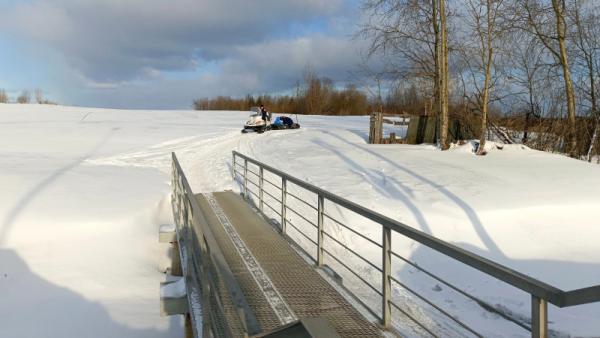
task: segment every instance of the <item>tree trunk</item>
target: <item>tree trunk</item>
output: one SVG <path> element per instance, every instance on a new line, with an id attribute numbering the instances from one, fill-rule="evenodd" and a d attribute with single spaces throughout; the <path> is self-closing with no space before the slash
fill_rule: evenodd
<path id="1" fill-rule="evenodd" d="M 596 142 L 597 143 L 600 124 L 600 117 L 596 118 L 596 123 L 590 145 L 588 149 L 587 157 L 587 161 L 591 163 Z"/>
<path id="2" fill-rule="evenodd" d="M 448 53 L 447 38 L 446 5 L 445 0 L 439 0 L 440 24 L 441 37 L 440 54 L 440 66 L 441 70 L 440 75 L 440 139 L 441 150 L 446 150 L 449 148 L 448 139 L 448 101 L 449 93 L 448 84 L 449 80 L 448 67 Z"/>
<path id="3" fill-rule="evenodd" d="M 525 145 L 528 141 L 528 131 L 529 127 L 530 117 L 532 114 L 531 110 L 529 111 L 527 111 L 525 117 L 525 122 L 523 132 L 522 144 L 524 144 Z"/>
<path id="4" fill-rule="evenodd" d="M 440 96 L 441 92 L 440 90 L 441 72 L 441 51 L 440 46 L 441 48 L 440 39 L 441 41 L 439 21 L 438 0 L 432 0 L 432 23 L 434 34 L 434 48 L 435 54 L 434 61 L 434 65 L 433 92 L 434 102 L 432 106 L 432 114 L 437 116 L 439 122 L 441 109 L 440 110 L 441 104 Z M 438 122 L 437 133 L 438 143 L 442 144 L 441 143 L 440 139 L 440 127 Z"/>
<path id="5" fill-rule="evenodd" d="M 595 73 L 593 61 L 589 57 L 588 59 L 589 78 L 591 85 L 591 109 L 592 115 L 596 122 L 593 133 L 588 150 L 587 154 L 587 158 L 588 162 L 591 162 L 595 145 L 597 142 L 600 124 L 600 115 L 597 108 L 597 100 L 595 82 Z"/>
<path id="6" fill-rule="evenodd" d="M 574 3 L 575 24 L 577 28 L 577 37 L 580 50 L 585 61 L 588 73 L 588 78 L 590 82 L 590 88 L 589 93 L 591 105 L 591 115 L 594 120 L 594 128 L 586 156 L 588 162 L 591 162 L 595 145 L 598 137 L 598 130 L 600 122 L 600 115 L 598 115 L 597 104 L 596 82 L 595 57 L 597 57 L 596 44 L 594 43 L 590 44 L 590 33 L 589 28 L 585 27 L 581 20 L 582 6 L 582 2 L 577 0 Z"/>
<path id="7" fill-rule="evenodd" d="M 485 63 L 485 76 L 483 94 L 482 110 L 481 129 L 479 148 L 478 147 L 477 155 L 486 155 L 485 148 L 489 104 L 489 96 L 490 88 L 489 90 L 491 75 L 491 65 L 493 61 L 493 54 L 492 37 L 494 26 L 491 11 L 491 0 L 487 0 L 487 36 L 485 49 L 484 49 L 487 59 L 483 58 Z"/>
<path id="8" fill-rule="evenodd" d="M 525 119 L 525 123 L 523 133 L 522 143 L 525 145 L 528 141 L 528 133 L 530 120 L 531 116 L 535 116 L 535 106 L 533 100 L 533 93 L 531 88 L 533 88 L 532 83 L 531 85 L 531 80 L 529 80 L 529 104 L 530 108 L 528 112 L 526 112 Z"/>
<path id="9" fill-rule="evenodd" d="M 592 116 L 595 118 L 596 122 L 593 133 L 588 150 L 587 154 L 587 158 L 588 162 L 591 162 L 593 155 L 595 146 L 597 142 L 598 138 L 599 131 L 600 125 L 600 115 L 598 111 L 597 104 L 597 98 L 595 90 L 596 90 L 595 83 L 595 71 L 593 65 L 593 61 L 588 60 L 589 73 L 591 84 L 591 102 L 592 106 L 591 108 L 592 112 Z"/>
<path id="10" fill-rule="evenodd" d="M 567 100 L 567 108 L 569 129 L 567 135 L 567 151 L 570 157 L 577 158 L 577 142 L 576 121 L 575 110 L 576 112 L 573 84 L 570 71 L 566 46 L 566 28 L 564 3 L 560 3 L 561 0 L 552 0 L 552 3 L 556 18 L 557 34 L 560 51 L 560 61 L 563 71 L 563 75 L 565 83 L 565 88 Z"/>

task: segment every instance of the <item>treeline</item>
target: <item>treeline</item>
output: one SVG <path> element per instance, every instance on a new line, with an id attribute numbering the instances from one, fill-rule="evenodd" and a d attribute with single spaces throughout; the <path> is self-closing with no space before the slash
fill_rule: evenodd
<path id="1" fill-rule="evenodd" d="M 427 112 L 426 98 L 420 93 L 420 89 L 414 84 L 407 87 L 400 84 L 387 91 L 383 98 L 379 100 L 374 96 L 370 96 L 352 83 L 341 89 L 337 89 L 329 78 L 319 77 L 313 73 L 304 74 L 304 81 L 302 85 L 297 85 L 294 95 L 260 95 L 256 96 L 248 95 L 243 98 L 234 98 L 227 96 L 220 96 L 213 98 L 202 98 L 194 101 L 194 110 L 248 110 L 252 107 L 263 105 L 271 112 L 294 114 L 319 115 L 367 115 L 374 111 L 382 110 L 388 113 L 394 113 L 398 114 L 405 113 L 421 115 Z"/>
<path id="2" fill-rule="evenodd" d="M 33 100 L 32 95 L 29 90 L 23 90 L 17 97 L 12 100 L 4 89 L 0 89 L 0 103 L 10 103 L 12 102 L 22 104 L 36 103 L 39 104 L 57 104 L 44 98 L 42 89 L 35 89 L 33 93 Z"/>
<path id="3" fill-rule="evenodd" d="M 214 98 L 205 98 L 194 101 L 194 109 L 199 110 L 248 110 L 252 107 L 264 105 L 269 111 L 279 113 L 317 115 L 366 115 L 373 109 L 365 93 L 359 90 L 356 86 L 351 84 L 342 89 L 335 88 L 332 80 L 325 77 L 319 77 L 312 72 L 304 75 L 304 85 L 297 85 L 294 95 L 262 95 L 256 96 L 248 95 L 243 98 L 236 98 L 221 96 Z"/>

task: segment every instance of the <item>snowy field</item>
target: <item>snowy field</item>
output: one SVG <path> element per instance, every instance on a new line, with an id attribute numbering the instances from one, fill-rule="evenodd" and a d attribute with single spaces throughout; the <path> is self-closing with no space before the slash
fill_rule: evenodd
<path id="1" fill-rule="evenodd" d="M 487 157 L 475 157 L 468 144 L 443 153 L 431 146 L 367 145 L 368 121 L 367 117 L 300 117 L 301 130 L 244 135 L 239 133 L 247 112 L 125 111 L 73 107 L 0 104 L 0 337 L 181 337 L 181 320 L 159 317 L 159 283 L 168 264 L 167 246 L 158 243 L 158 225 L 172 221 L 168 201 L 171 150 L 176 152 L 196 192 L 240 189 L 231 179 L 231 150 L 236 150 L 386 215 L 565 290 L 600 284 L 600 166 L 515 146 L 491 150 Z M 486 301 L 526 320 L 530 312 L 528 295 L 454 263 L 406 240 L 394 237 L 394 249 Z M 405 266 L 396 263 L 393 274 L 488 336 L 507 337 L 528 336 L 526 331 L 487 312 Z M 551 329 L 577 336 L 600 336 L 600 305 L 590 305 L 564 309 L 550 308 Z M 353 216 L 340 211 L 340 216 L 377 240 L 381 232 Z M 433 310 L 413 311 L 424 320 L 440 320 Z M 438 332 L 445 336 L 463 336 L 443 323 Z M 396 301 L 408 300 L 402 290 L 395 290 Z M 377 251 L 365 248 L 364 255 L 377 257 Z M 419 336 L 406 327 L 406 334 Z"/>

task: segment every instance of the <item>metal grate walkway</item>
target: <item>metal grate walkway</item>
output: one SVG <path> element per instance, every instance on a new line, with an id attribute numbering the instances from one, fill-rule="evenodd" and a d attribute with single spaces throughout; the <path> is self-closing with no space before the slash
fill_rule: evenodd
<path id="1" fill-rule="evenodd" d="M 281 235 L 275 232 L 273 228 L 244 201 L 242 197 L 232 192 L 222 192 L 211 194 L 197 194 L 196 198 L 223 254 L 263 332 L 269 331 L 298 319 L 320 317 L 327 319 L 341 337 L 382 337 L 381 331 L 372 323 L 368 321 L 351 305 L 300 256 Z"/>

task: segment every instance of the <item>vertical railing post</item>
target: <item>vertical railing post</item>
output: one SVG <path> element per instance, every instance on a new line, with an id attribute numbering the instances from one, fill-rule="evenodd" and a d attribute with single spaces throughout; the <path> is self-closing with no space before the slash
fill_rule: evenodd
<path id="1" fill-rule="evenodd" d="M 186 226 L 185 225 L 184 217 L 185 209 L 184 202 L 184 198 L 181 177 L 179 177 L 177 183 L 177 192 L 178 190 L 177 196 L 178 204 L 179 218 L 179 222 L 182 227 Z"/>
<path id="2" fill-rule="evenodd" d="M 248 160 L 246 159 L 244 159 L 244 184 L 243 182 L 244 196 L 246 198 L 248 198 L 248 183 L 247 185 L 248 177 Z"/>
<path id="3" fill-rule="evenodd" d="M 210 283 L 210 278 L 211 274 L 209 274 L 210 267 L 208 254 L 204 243 L 204 239 L 205 238 L 201 237 L 200 248 L 200 271 L 196 272 L 200 274 L 201 285 L 202 307 L 202 312 L 208 314 L 202 317 L 202 333 L 201 337 L 212 337 L 212 322 L 210 314 L 212 310 L 211 294 L 212 290 Z"/>
<path id="4" fill-rule="evenodd" d="M 548 334 L 547 301 L 536 296 L 532 295 L 531 310 L 532 314 L 532 318 L 531 323 L 532 327 L 531 334 L 532 338 L 547 338 Z"/>
<path id="5" fill-rule="evenodd" d="M 232 177 L 235 181 L 236 171 L 236 157 L 235 153 L 232 153 Z"/>
<path id="6" fill-rule="evenodd" d="M 382 324 L 385 328 L 389 328 L 391 323 L 391 253 L 391 229 L 383 226 L 382 233 L 383 231 L 382 242 Z"/>
<path id="7" fill-rule="evenodd" d="M 284 236 L 286 233 L 286 206 L 287 186 L 287 182 L 286 178 L 282 176 L 281 187 L 281 231 Z"/>
<path id="8" fill-rule="evenodd" d="M 324 198 L 320 193 L 318 196 L 318 205 L 317 234 L 317 266 L 323 266 L 323 255 L 324 253 L 323 248 L 323 244 L 324 236 L 323 238 L 324 228 L 323 230 L 324 224 L 324 216 L 323 218 L 324 210 Z"/>
<path id="9" fill-rule="evenodd" d="M 263 211 L 263 206 L 264 200 L 263 196 L 264 182 L 264 171 L 262 165 L 259 169 L 259 208 L 262 213 Z"/>

